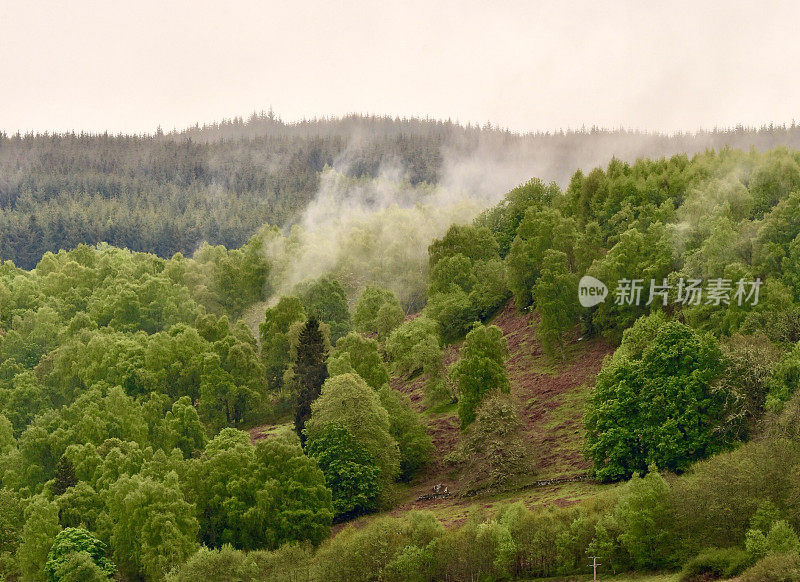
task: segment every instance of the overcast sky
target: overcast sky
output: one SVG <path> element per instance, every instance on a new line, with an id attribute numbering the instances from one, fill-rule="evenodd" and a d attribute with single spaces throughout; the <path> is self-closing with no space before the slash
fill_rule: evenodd
<path id="1" fill-rule="evenodd" d="M 675 2 L 453 1 L 268 1 L 72 0 L 66 1 L 0 0 L 0 130 L 151 132 L 160 124 L 165 130 L 242 115 L 271 107 L 285 120 L 355 112 L 457 119 L 462 122 L 490 122 L 522 132 L 595 125 L 669 131 L 793 121 L 800 105 L 800 2 Z"/>

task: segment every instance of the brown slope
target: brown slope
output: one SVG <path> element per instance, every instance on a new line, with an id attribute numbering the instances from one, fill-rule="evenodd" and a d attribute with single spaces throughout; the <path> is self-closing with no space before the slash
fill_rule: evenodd
<path id="1" fill-rule="evenodd" d="M 535 315 L 519 312 L 510 301 L 490 322 L 501 329 L 509 347 L 509 357 L 506 367 L 511 386 L 511 394 L 526 428 L 526 437 L 538 461 L 537 479 L 568 478 L 585 474 L 590 465 L 582 456 L 583 432 L 582 418 L 585 399 L 605 356 L 613 352 L 613 345 L 599 339 L 585 341 L 575 336 L 569 340 L 565 350 L 567 359 L 562 363 L 553 363 L 543 352 L 541 344 L 536 338 L 537 319 Z M 428 428 L 435 445 L 434 460 L 424 473 L 413 481 L 406 495 L 407 500 L 391 513 L 397 513 L 416 508 L 436 509 L 452 515 L 458 521 L 458 506 L 475 503 L 476 499 L 453 497 L 446 499 L 418 500 L 418 496 L 432 493 L 436 484 L 448 485 L 450 492 L 458 494 L 460 478 L 445 461 L 445 457 L 456 447 L 460 434 L 457 416 L 454 411 L 436 414 L 427 411 Z M 425 377 L 410 379 L 392 378 L 392 387 L 408 394 L 419 411 L 423 411 L 422 395 Z M 444 360 L 449 364 L 457 359 L 460 344 L 447 348 Z M 549 502 L 563 505 L 564 499 L 549 495 Z"/>

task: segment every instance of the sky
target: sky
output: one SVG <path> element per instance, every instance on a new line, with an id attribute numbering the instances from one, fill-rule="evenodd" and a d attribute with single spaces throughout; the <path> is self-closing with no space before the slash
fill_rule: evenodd
<path id="1" fill-rule="evenodd" d="M 153 132 L 159 125 L 166 131 L 271 108 L 285 121 L 353 113 L 425 117 L 494 124 L 520 132 L 599 126 L 669 132 L 770 123 L 792 123 L 800 103 L 800 43 L 795 32 L 800 18 L 800 3 L 765 1 L 740 2 L 562 1 L 352 1 L 139 0 L 130 3 L 117 0 L 0 0 L 0 131 Z"/>

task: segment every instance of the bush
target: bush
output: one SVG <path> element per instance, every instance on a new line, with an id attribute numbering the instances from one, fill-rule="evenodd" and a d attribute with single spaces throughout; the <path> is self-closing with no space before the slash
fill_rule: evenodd
<path id="1" fill-rule="evenodd" d="M 750 565 L 751 560 L 747 552 L 739 548 L 728 548 L 722 549 L 712 548 L 703 551 L 684 565 L 679 578 L 680 582 L 688 582 L 703 581 L 713 579 L 726 579 L 739 574 Z"/>
<path id="2" fill-rule="evenodd" d="M 800 556 L 796 553 L 791 553 L 787 554 L 776 554 L 765 557 L 745 572 L 740 578 L 740 582 L 796 582 L 800 581 Z"/>
<path id="3" fill-rule="evenodd" d="M 456 460 L 463 461 L 465 478 L 463 484 L 464 490 L 468 495 L 486 491 L 495 492 L 510 488 L 526 479 L 530 480 L 534 473 L 534 464 L 530 449 L 523 440 L 524 428 L 509 397 L 497 395 L 489 398 L 478 407 L 476 420 L 469 428 L 455 455 Z"/>

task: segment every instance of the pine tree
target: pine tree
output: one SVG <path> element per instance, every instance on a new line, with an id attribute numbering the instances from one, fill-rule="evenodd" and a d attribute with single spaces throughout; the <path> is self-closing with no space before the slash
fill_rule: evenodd
<path id="1" fill-rule="evenodd" d="M 305 437 L 303 429 L 311 413 L 311 405 L 320 395 L 322 386 L 328 376 L 326 361 L 326 351 L 325 340 L 319 326 L 319 321 L 314 317 L 310 317 L 300 334 L 295 365 L 295 376 L 298 393 L 298 401 L 295 419 L 295 429 L 303 443 L 305 443 Z"/>
<path id="2" fill-rule="evenodd" d="M 65 455 L 62 455 L 55 469 L 54 481 L 52 485 L 52 491 L 55 496 L 60 496 L 69 488 L 77 485 L 77 480 L 72 463 Z"/>

